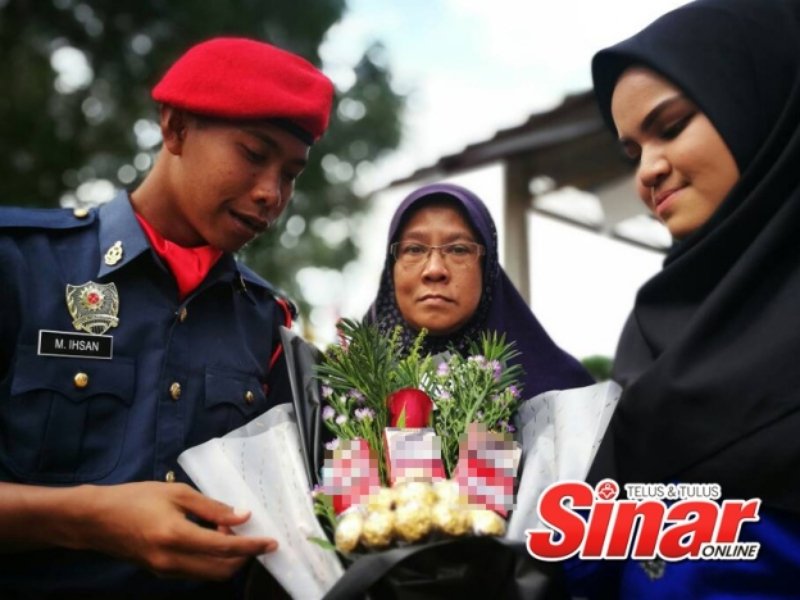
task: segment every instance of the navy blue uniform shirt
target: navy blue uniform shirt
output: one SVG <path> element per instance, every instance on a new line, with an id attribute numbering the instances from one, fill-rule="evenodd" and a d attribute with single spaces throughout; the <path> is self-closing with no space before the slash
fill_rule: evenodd
<path id="1" fill-rule="evenodd" d="M 0 208 L 0 481 L 43 485 L 114 484 L 137 481 L 188 481 L 175 461 L 181 451 L 239 427 L 275 404 L 289 399 L 285 364 L 281 358 L 270 372 L 269 364 L 284 316 L 269 284 L 225 254 L 198 288 L 180 303 L 175 279 L 153 251 L 133 212 L 127 194 L 122 192 L 112 201 L 82 217 L 73 211 Z M 137 596 L 186 584 L 158 579 L 130 564 L 87 552 L 47 550 L 1 556 L 0 565 L 0 592 L 17 587 L 31 591 L 122 590 Z M 74 322 L 110 312 L 116 295 L 118 324 L 102 334 L 79 332 Z M 79 311 L 78 319 L 70 313 L 70 304 Z M 66 286 L 76 286 L 69 301 Z M 101 286 L 114 283 L 116 291 Z"/>

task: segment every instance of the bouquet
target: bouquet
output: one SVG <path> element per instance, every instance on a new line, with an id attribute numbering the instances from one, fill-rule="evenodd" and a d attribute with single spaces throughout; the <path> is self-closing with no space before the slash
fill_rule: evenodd
<path id="1" fill-rule="evenodd" d="M 343 320 L 340 326 L 341 344 L 330 349 L 316 370 L 321 382 L 323 423 L 336 437 L 327 444 L 328 457 L 323 468 L 323 486 L 316 496 L 318 512 L 329 520 L 335 531 L 336 548 L 347 554 L 356 549 L 382 549 L 394 542 L 416 542 L 431 536 L 502 535 L 506 529 L 502 516 L 513 507 L 513 491 L 520 450 L 511 437 L 515 427 L 510 423 L 520 397 L 518 378 L 522 368 L 508 363 L 517 354 L 501 335 L 484 334 L 465 357 L 454 351 L 436 357 L 420 353 L 425 334 L 422 330 L 405 356 L 399 342 L 399 331 L 387 337 L 374 326 Z"/>
<path id="2" fill-rule="evenodd" d="M 232 505 L 251 508 L 254 516 L 236 532 L 275 537 L 280 549 L 259 559 L 293 598 L 312 600 L 361 597 L 366 593 L 375 598 L 421 598 L 457 595 L 540 598 L 564 596 L 557 564 L 543 564 L 529 557 L 525 548 L 525 529 L 537 525 L 536 498 L 554 480 L 584 478 L 620 393 L 616 384 L 606 383 L 573 390 L 553 391 L 522 401 L 516 381 L 521 371 L 507 364 L 515 350 L 499 336 L 487 334 L 463 357 L 454 352 L 432 357 L 420 352 L 422 337 L 402 356 L 396 336 L 380 336 L 374 329 L 348 321 L 342 322 L 342 344 L 323 354 L 287 328 L 281 331 L 292 392 L 291 404 L 279 405 L 240 429 L 184 452 L 178 461 L 203 493 Z M 335 526 L 355 512 L 362 518 L 357 538 L 350 532 L 350 552 L 334 553 Z M 397 535 L 398 508 L 409 501 L 413 505 L 428 504 L 428 517 L 420 517 L 413 507 L 400 516 L 402 535 Z M 453 516 L 453 512 L 495 515 L 482 527 Z M 329 437 L 326 461 L 321 460 L 326 430 Z M 430 510 L 450 498 L 451 509 Z M 372 511 L 379 513 L 365 530 L 367 520 Z M 513 508 L 507 523 L 500 517 Z"/>

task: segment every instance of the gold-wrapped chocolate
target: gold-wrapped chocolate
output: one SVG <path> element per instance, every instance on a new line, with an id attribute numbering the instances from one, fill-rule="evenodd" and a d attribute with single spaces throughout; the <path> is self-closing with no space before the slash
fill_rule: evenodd
<path id="1" fill-rule="evenodd" d="M 448 535 L 455 536 L 463 536 L 469 531 L 470 525 L 469 512 L 459 506 L 440 501 L 435 504 L 431 510 L 432 521 L 434 526 L 439 530 Z"/>
<path id="2" fill-rule="evenodd" d="M 470 521 L 474 535 L 504 536 L 506 525 L 505 521 L 500 515 L 493 511 L 486 509 L 477 509 L 469 511 Z"/>
<path id="3" fill-rule="evenodd" d="M 394 508 L 395 498 L 395 494 L 392 488 L 382 487 L 369 496 L 367 503 L 367 511 L 386 510 L 391 510 Z"/>
<path id="4" fill-rule="evenodd" d="M 420 540 L 430 533 L 432 527 L 431 506 L 420 502 L 411 501 L 398 505 L 395 511 L 395 531 L 398 537 L 403 540 L 409 542 L 415 542 Z"/>
<path id="5" fill-rule="evenodd" d="M 344 553 L 348 553 L 354 550 L 358 546 L 363 530 L 364 518 L 362 514 L 359 510 L 352 510 L 343 515 L 340 519 L 336 527 L 335 536 L 335 544 L 338 550 Z"/>
<path id="6" fill-rule="evenodd" d="M 429 507 L 433 505 L 436 501 L 436 496 L 430 483 L 424 482 L 405 482 L 394 487 L 394 495 L 397 506 L 416 503 Z"/>
<path id="7" fill-rule="evenodd" d="M 393 511 L 379 508 L 369 512 L 364 520 L 361 538 L 366 547 L 373 548 L 382 548 L 388 546 L 392 541 L 395 522 L 395 516 Z"/>
<path id="8" fill-rule="evenodd" d="M 449 480 L 442 480 L 434 482 L 432 487 L 437 498 L 438 502 L 447 504 L 451 506 L 456 506 L 459 502 L 459 486 L 457 481 L 451 479 Z"/>

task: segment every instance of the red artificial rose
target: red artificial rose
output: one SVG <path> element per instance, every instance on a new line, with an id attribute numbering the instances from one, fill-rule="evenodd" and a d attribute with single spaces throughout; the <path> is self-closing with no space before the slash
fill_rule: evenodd
<path id="1" fill-rule="evenodd" d="M 390 427 L 421 428 L 428 426 L 433 404 L 429 396 L 422 391 L 414 388 L 403 388 L 392 393 L 387 400 L 390 416 Z"/>

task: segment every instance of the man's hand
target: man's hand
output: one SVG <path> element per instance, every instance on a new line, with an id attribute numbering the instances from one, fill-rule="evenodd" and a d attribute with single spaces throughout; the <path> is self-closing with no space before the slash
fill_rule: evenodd
<path id="1" fill-rule="evenodd" d="M 135 562 L 163 576 L 221 580 L 229 578 L 243 565 L 247 558 L 276 550 L 277 544 L 273 539 L 237 536 L 232 533 L 230 527 L 246 522 L 250 513 L 237 511 L 231 507 L 206 497 L 185 484 L 152 482 L 142 482 L 108 486 L 81 486 L 74 488 L 47 488 L 0 483 L 0 547 L 7 540 L 14 549 L 56 546 L 94 550 Z M 189 514 L 217 527 L 206 528 L 188 519 Z M 24 522 L 36 523 L 36 528 L 27 529 Z M 32 529 L 38 532 L 31 537 Z"/>

